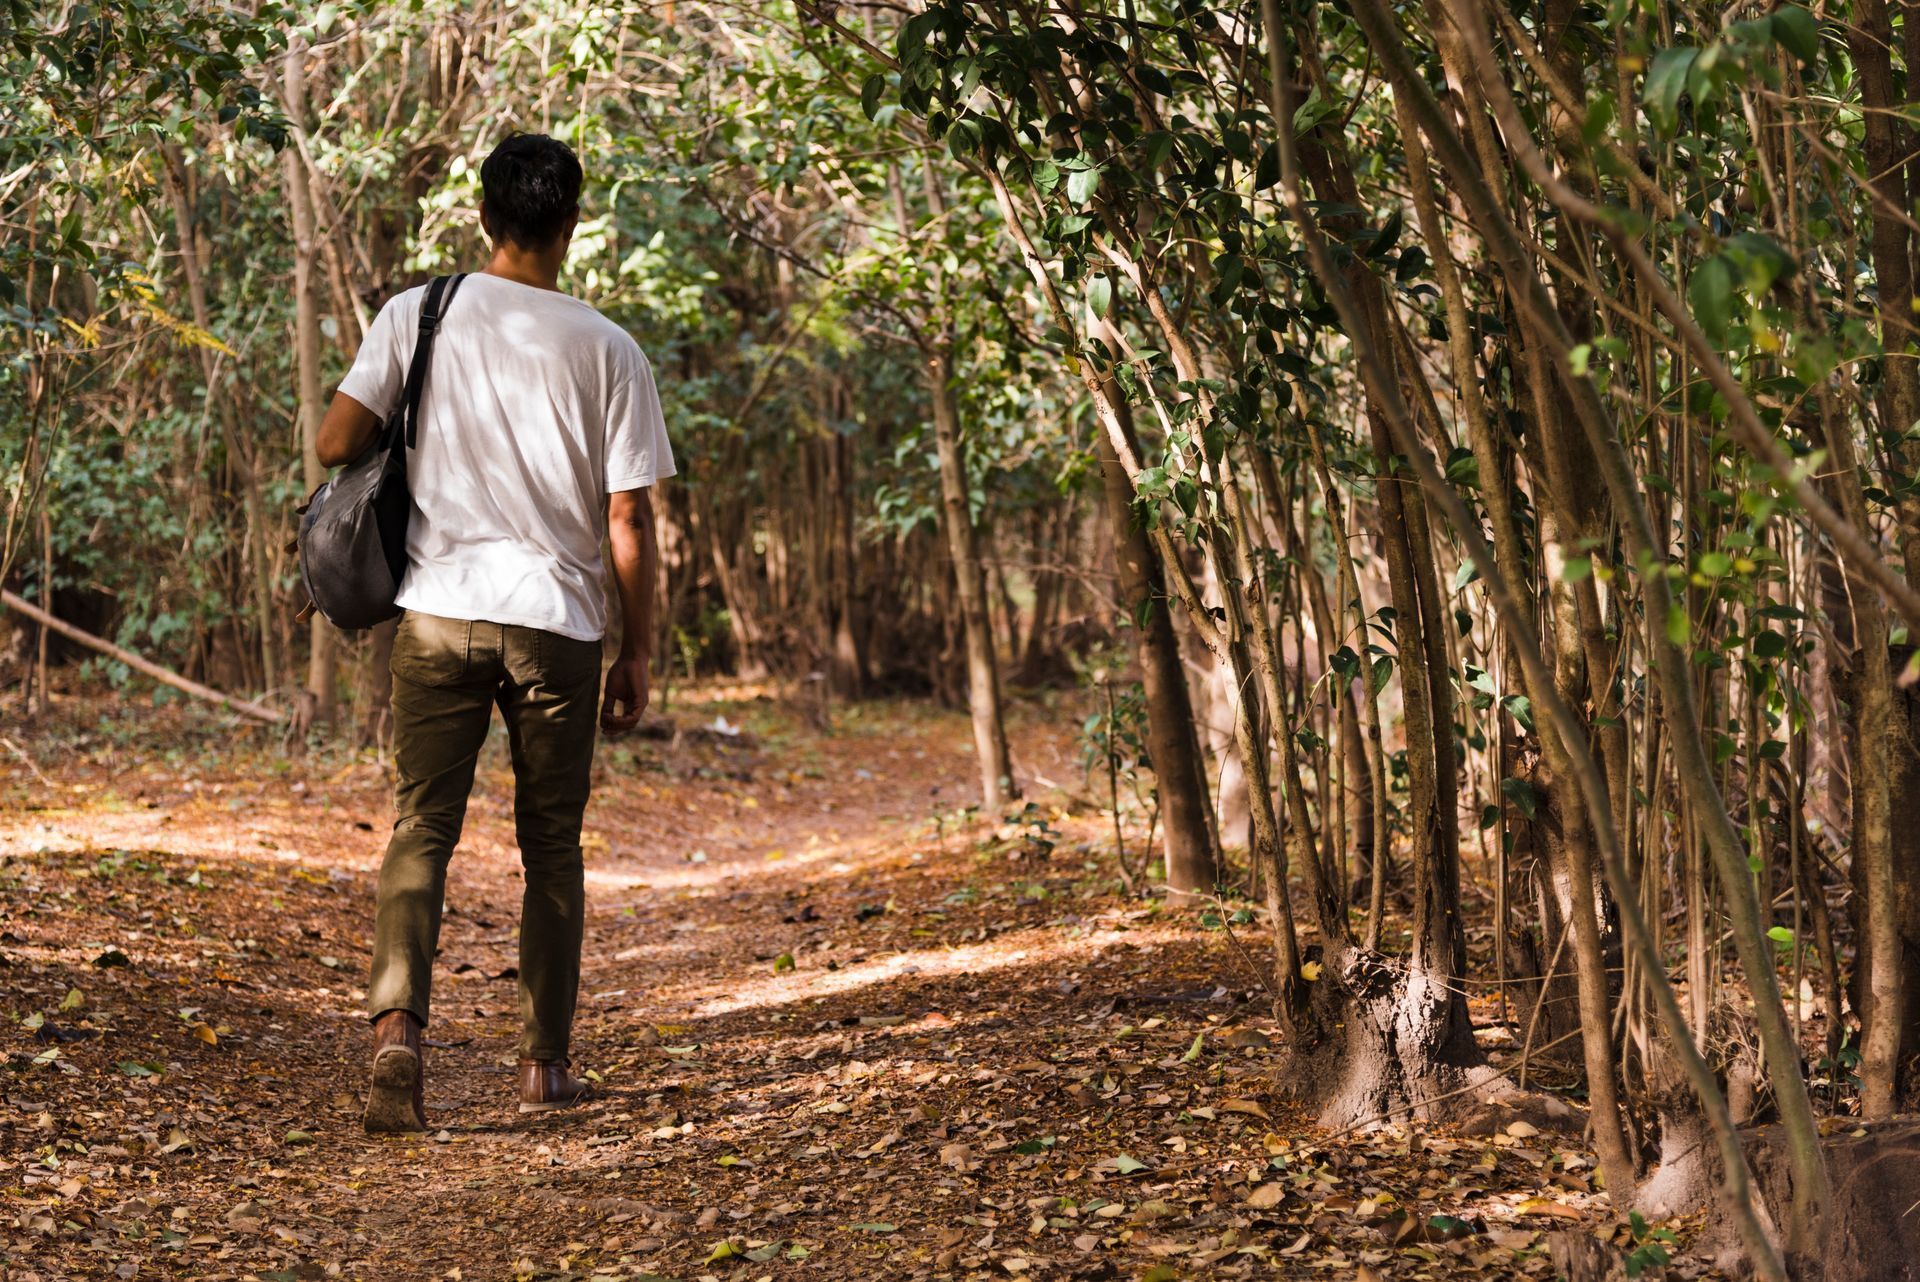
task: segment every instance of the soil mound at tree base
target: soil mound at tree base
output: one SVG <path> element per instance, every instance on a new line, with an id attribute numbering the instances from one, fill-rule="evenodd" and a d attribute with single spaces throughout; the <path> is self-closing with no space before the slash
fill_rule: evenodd
<path id="1" fill-rule="evenodd" d="M 1812 1252 L 1788 1262 L 1798 1282 L 1899 1282 L 1920 1277 L 1920 1118 L 1860 1127 L 1825 1137 L 1823 1144 L 1833 1196 Z M 1776 1238 L 1787 1223 L 1794 1189 L 1785 1133 L 1776 1124 L 1744 1133 L 1756 1193 Z M 1714 1242 L 1700 1244 L 1719 1267 L 1735 1277 L 1750 1277 L 1753 1273 L 1729 1227 Z"/>

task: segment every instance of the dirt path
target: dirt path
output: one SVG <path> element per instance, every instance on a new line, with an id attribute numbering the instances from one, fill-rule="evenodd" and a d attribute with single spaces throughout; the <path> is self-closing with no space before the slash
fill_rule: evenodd
<path id="1" fill-rule="evenodd" d="M 590 919 L 575 1061 L 602 1079 L 601 1100 L 582 1111 L 529 1121 L 513 1111 L 517 881 L 505 752 L 490 743 L 452 876 L 428 1051 L 430 1138 L 370 1140 L 356 1124 L 368 1038 L 362 1010 L 373 880 L 388 816 L 385 771 L 371 759 L 291 765 L 235 744 L 195 712 L 147 717 L 140 740 L 110 726 L 49 737 L 0 767 L 0 979 L 10 1018 L 0 1120 L 0 1272 L 8 1278 L 1073 1278 L 1533 1276 L 1549 1273 L 1540 1233 L 1588 1209 L 1585 1155 L 1539 1138 L 1464 1139 L 1385 1132 L 1325 1144 L 1275 1099 L 1262 1003 L 1217 924 L 1113 896 L 1099 820 L 1060 817 L 1058 784 L 1078 783 L 1062 715 L 1024 714 L 1016 758 L 1038 781 L 1036 824 L 993 830 L 947 817 L 970 771 L 964 720 L 910 704 L 843 709 L 833 736 L 814 736 L 769 702 L 737 701 L 675 710 L 686 726 L 728 717 L 749 735 L 604 747 L 588 831 Z"/>

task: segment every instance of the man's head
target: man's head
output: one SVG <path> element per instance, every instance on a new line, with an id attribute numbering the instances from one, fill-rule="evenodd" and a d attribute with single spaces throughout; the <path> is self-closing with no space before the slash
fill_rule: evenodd
<path id="1" fill-rule="evenodd" d="M 509 242 L 521 249 L 535 252 L 549 249 L 571 234 L 577 218 L 583 171 L 573 151 L 565 143 L 543 134 L 512 134 L 497 145 L 481 166 L 483 228 L 496 243 Z"/>

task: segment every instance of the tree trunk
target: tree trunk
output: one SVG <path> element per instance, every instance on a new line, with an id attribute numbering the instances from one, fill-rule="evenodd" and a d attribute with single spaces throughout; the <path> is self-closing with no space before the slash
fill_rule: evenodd
<path id="1" fill-rule="evenodd" d="M 926 379 L 932 407 L 940 474 L 942 526 L 954 571 L 965 638 L 968 695 L 984 809 L 995 817 L 1008 801 L 1019 797 L 1003 722 L 998 668 L 986 578 L 972 516 L 955 403 L 951 392 L 951 352 L 938 348 L 926 358 Z"/>
<path id="2" fill-rule="evenodd" d="M 304 488 L 309 494 L 326 480 L 327 469 L 320 463 L 315 447 L 324 408 L 320 366 L 321 340 L 315 282 L 316 228 L 307 170 L 298 148 L 289 145 L 281 150 L 293 238 L 294 261 L 293 290 L 296 320 L 297 418 L 302 449 Z M 336 635 L 331 625 L 317 610 L 310 619 L 310 648 L 305 697 L 315 724 L 330 724 L 335 714 Z M 297 37 L 285 57 L 283 83 L 286 111 L 297 127 L 304 124 L 306 111 L 305 42 Z"/>
<path id="3" fill-rule="evenodd" d="M 277 685 L 280 668 L 275 637 L 272 583 L 266 549 L 267 538 L 261 487 L 251 444 L 243 440 L 231 397 L 220 393 L 218 352 L 211 347 L 201 346 L 202 371 L 206 381 L 203 403 L 218 425 L 228 465 L 241 484 L 245 540 L 238 556 L 243 557 L 256 612 L 261 666 L 259 685 L 269 691 Z M 212 319 L 202 271 L 199 242 L 183 158 L 178 148 L 168 144 L 162 151 L 174 212 L 180 264 L 196 326 L 211 333 Z"/>
<path id="4" fill-rule="evenodd" d="M 1209 801 L 1204 767 L 1199 755 L 1190 696 L 1159 563 L 1134 513 L 1131 483 L 1104 431 L 1096 439 L 1102 470 L 1104 500 L 1116 550 L 1116 571 L 1122 604 L 1128 613 L 1148 711 L 1148 743 L 1162 814 L 1161 837 L 1169 889 L 1182 892 L 1211 892 L 1219 876 L 1208 813 Z M 1131 431 L 1131 411 L 1115 387 L 1112 392 L 1123 423 Z"/>

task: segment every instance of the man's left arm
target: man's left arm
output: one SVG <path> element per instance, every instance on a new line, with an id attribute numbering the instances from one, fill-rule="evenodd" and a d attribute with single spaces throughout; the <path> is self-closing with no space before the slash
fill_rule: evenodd
<path id="1" fill-rule="evenodd" d="M 650 660 L 655 618 L 657 551 L 651 490 L 642 488 L 611 493 L 608 500 L 608 528 L 613 573 L 623 618 L 620 650 L 608 673 L 601 717 L 602 730 L 613 735 L 636 727 L 650 699 Z"/>

